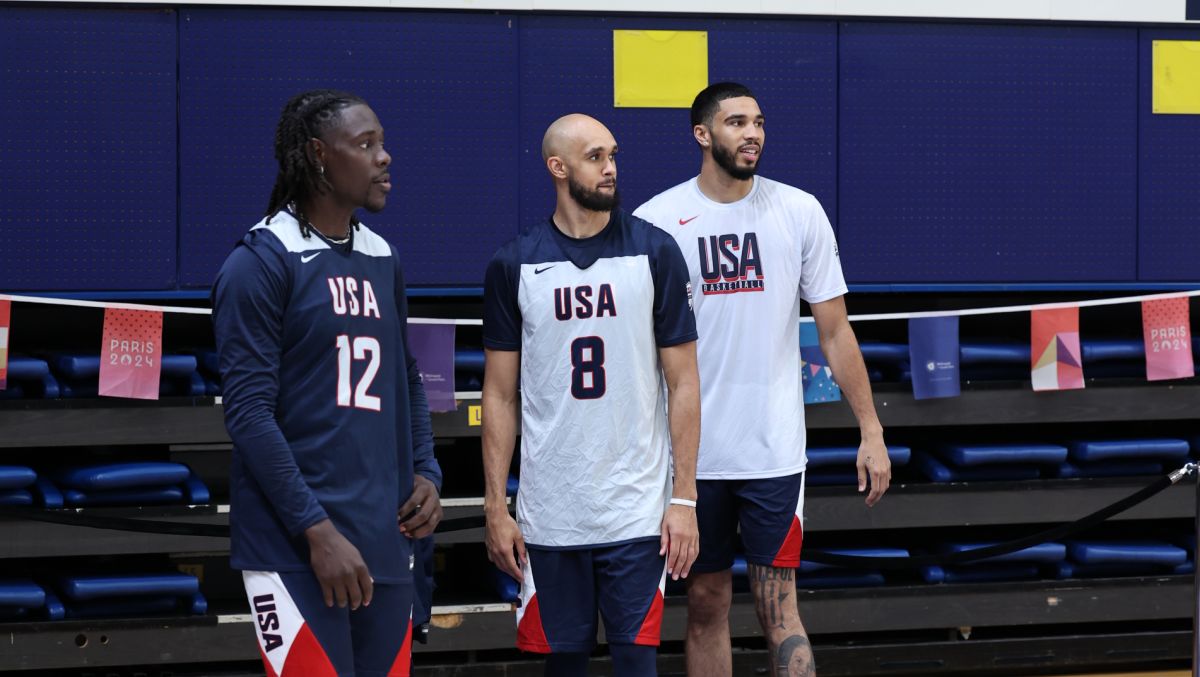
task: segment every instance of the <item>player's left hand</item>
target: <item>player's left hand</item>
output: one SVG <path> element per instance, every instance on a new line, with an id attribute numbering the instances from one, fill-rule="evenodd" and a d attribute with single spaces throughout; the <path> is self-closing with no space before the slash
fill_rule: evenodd
<path id="1" fill-rule="evenodd" d="M 891 476 L 891 463 L 881 434 L 880 435 L 868 438 L 864 438 L 859 448 L 857 459 L 858 490 L 860 493 L 866 490 L 869 476 L 870 491 L 866 499 L 867 506 L 872 507 L 879 501 L 890 486 Z"/>
<path id="2" fill-rule="evenodd" d="M 414 474 L 413 493 L 401 507 L 398 514 L 399 526 L 401 533 L 411 538 L 418 539 L 432 534 L 443 517 L 443 511 L 437 489 L 431 480 L 419 474 Z"/>
<path id="3" fill-rule="evenodd" d="M 687 577 L 693 564 L 699 553 L 699 539 L 696 512 L 694 507 L 671 504 L 667 508 L 662 524 L 660 556 L 666 554 L 667 572 L 674 580 Z"/>

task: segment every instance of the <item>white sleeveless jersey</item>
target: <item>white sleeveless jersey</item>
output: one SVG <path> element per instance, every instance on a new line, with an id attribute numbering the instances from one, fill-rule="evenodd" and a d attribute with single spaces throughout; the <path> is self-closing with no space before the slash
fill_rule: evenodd
<path id="1" fill-rule="evenodd" d="M 802 471 L 806 467 L 804 418 L 799 346 L 800 300 L 815 304 L 847 293 L 833 231 L 819 202 L 810 193 L 758 176 L 748 196 L 731 204 L 716 203 L 703 195 L 695 178 L 657 195 L 634 212 L 672 235 L 680 246 L 690 272 L 699 337 L 698 355 L 702 397 L 702 425 L 697 477 L 701 479 L 740 479 L 784 476 Z"/>
<path id="2" fill-rule="evenodd" d="M 618 210 L 604 231 L 589 239 L 572 241 L 547 221 L 535 225 L 495 254 L 485 280 L 484 345 L 493 350 L 519 350 L 521 366 L 521 449 L 517 520 L 527 544 L 548 548 L 582 548 L 658 537 L 670 490 L 669 433 L 658 349 L 696 340 L 694 317 L 688 305 L 688 271 L 676 244 L 659 230 Z"/>

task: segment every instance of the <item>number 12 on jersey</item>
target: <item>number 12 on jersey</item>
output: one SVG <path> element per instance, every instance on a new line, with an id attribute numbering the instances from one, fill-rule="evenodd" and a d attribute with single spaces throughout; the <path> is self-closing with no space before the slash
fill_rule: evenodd
<path id="1" fill-rule="evenodd" d="M 606 377 L 604 367 L 604 340 L 596 335 L 576 338 L 571 344 L 571 362 L 572 366 L 571 393 L 577 399 L 598 399 L 606 393 Z"/>
<path id="2" fill-rule="evenodd" d="M 353 337 L 353 342 L 348 335 L 340 335 L 336 337 L 338 374 L 337 383 L 337 406 L 352 407 L 379 412 L 381 408 L 381 399 L 368 393 L 369 388 L 379 370 L 381 349 L 378 339 L 366 336 Z M 351 387 L 351 373 L 352 360 L 368 360 L 368 363 L 356 387 Z"/>

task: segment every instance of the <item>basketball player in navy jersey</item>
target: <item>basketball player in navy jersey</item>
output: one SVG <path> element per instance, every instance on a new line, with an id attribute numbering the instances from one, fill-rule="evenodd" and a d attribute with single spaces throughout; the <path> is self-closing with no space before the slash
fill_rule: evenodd
<path id="1" fill-rule="evenodd" d="M 485 277 L 484 331 L 483 442 L 488 554 L 497 567 L 522 582 L 517 645 L 527 651 L 549 654 L 544 673 L 557 677 L 586 674 L 588 655 L 596 640 L 598 612 L 603 620 L 615 674 L 634 677 L 655 674 L 666 576 L 686 577 L 697 554 L 694 473 L 699 432 L 699 387 L 687 268 L 677 245 L 668 235 L 617 208 L 616 142 L 606 127 L 588 116 L 569 115 L 550 125 L 543 142 L 543 156 L 558 193 L 555 212 L 498 250 Z M 522 436 L 516 521 L 508 513 L 504 492 L 519 423 Z"/>
<path id="2" fill-rule="evenodd" d="M 442 474 L 433 454 L 432 429 L 420 376 L 407 344 L 405 288 L 395 249 L 357 220 L 355 210 L 380 211 L 391 187 L 383 130 L 375 114 L 361 98 L 343 92 L 320 90 L 303 93 L 287 102 L 276 130 L 275 153 L 280 168 L 266 216 L 240 240 L 218 273 L 213 292 L 213 316 L 222 377 L 226 425 L 234 446 L 231 474 L 231 565 L 242 571 L 267 674 L 274 677 L 354 675 L 358 677 L 410 675 L 413 595 L 412 540 L 432 534 L 442 514 L 438 495 Z"/>

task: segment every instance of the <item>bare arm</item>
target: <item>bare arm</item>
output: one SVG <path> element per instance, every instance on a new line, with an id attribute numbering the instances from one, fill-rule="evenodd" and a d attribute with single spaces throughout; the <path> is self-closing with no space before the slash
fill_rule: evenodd
<path id="1" fill-rule="evenodd" d="M 669 423 L 674 467 L 673 497 L 693 501 L 697 499 L 696 476 L 696 465 L 700 431 L 700 393 L 695 340 L 658 350 L 668 390 Z M 686 578 L 699 552 L 698 529 L 694 507 L 673 504 L 668 506 L 662 526 L 662 553 L 667 555 L 667 569 L 674 579 Z"/>
<path id="2" fill-rule="evenodd" d="M 811 305 L 812 313 L 817 327 L 822 351 L 828 360 L 835 379 L 845 394 L 860 428 L 861 439 L 857 466 L 860 492 L 866 489 L 867 474 L 870 474 L 870 492 L 865 500 L 869 506 L 875 505 L 887 490 L 891 479 L 891 467 L 883 437 L 883 431 L 874 406 L 872 392 L 862 356 L 856 337 L 850 325 L 843 297 L 838 297 Z"/>
<path id="3" fill-rule="evenodd" d="M 485 349 L 485 371 L 482 395 L 482 443 L 485 489 L 486 541 L 489 559 L 499 568 L 519 581 L 523 578 L 521 570 L 526 556 L 523 538 L 515 521 L 508 512 L 506 497 L 506 484 L 514 450 L 519 419 L 518 402 L 518 388 L 520 352 Z"/>

